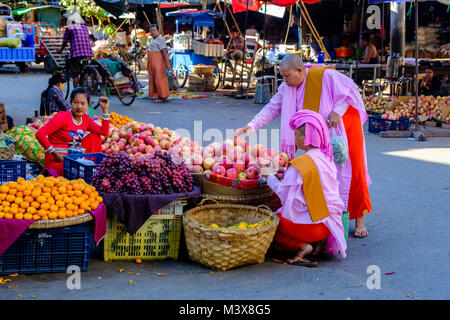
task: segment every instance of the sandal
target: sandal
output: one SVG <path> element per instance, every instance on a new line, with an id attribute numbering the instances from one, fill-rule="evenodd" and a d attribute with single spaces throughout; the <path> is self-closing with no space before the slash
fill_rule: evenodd
<path id="1" fill-rule="evenodd" d="M 313 268 L 318 266 L 318 261 L 311 261 L 307 259 L 303 258 L 293 258 L 297 261 L 293 262 L 287 262 L 288 264 L 298 266 L 308 267 Z"/>
<path id="2" fill-rule="evenodd" d="M 157 103 L 163 103 L 168 101 L 166 99 L 162 99 L 158 98 L 156 99 L 152 102 Z"/>

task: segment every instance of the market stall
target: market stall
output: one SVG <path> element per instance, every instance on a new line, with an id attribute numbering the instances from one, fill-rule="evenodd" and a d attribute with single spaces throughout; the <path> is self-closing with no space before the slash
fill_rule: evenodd
<path id="1" fill-rule="evenodd" d="M 176 28 L 176 32 L 174 36 L 174 47 L 170 50 L 173 55 L 173 69 L 178 79 L 180 88 L 184 86 L 189 78 L 190 81 L 189 86 L 192 91 L 206 91 L 218 89 L 221 77 L 220 70 L 217 66 L 216 58 L 224 56 L 224 45 L 219 41 L 211 40 L 206 43 L 200 32 L 200 28 L 209 27 L 211 34 L 214 34 L 214 19 L 217 17 L 224 18 L 223 14 L 208 10 L 189 10 L 186 9 L 177 11 L 165 13 L 169 17 L 175 17 Z M 179 34 L 179 24 L 185 24 L 192 25 L 192 31 L 185 34 Z M 193 86 L 196 81 L 198 86 Z"/>

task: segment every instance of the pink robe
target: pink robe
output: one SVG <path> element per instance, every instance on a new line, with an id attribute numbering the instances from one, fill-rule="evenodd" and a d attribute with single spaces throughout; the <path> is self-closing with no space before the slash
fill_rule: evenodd
<path id="1" fill-rule="evenodd" d="M 357 85 L 348 77 L 332 69 L 326 69 L 323 75 L 319 112 L 326 122 L 331 112 L 335 112 L 342 117 L 345 113 L 349 105 L 353 106 L 359 112 L 362 126 L 367 119 L 367 114 L 360 94 Z M 285 141 L 288 135 L 294 136 L 294 132 L 289 126 L 290 117 L 296 112 L 303 109 L 303 105 L 306 80 L 297 87 L 289 87 L 283 82 L 280 86 L 276 95 L 273 96 L 271 100 L 254 118 L 248 125 L 255 131 L 271 122 L 281 114 L 281 152 L 286 152 L 292 157 L 295 151 L 291 149 L 286 149 Z M 343 165 L 336 165 L 337 169 L 337 178 L 339 182 L 339 190 L 341 198 L 344 202 L 345 210 L 347 210 L 348 202 L 352 173 L 351 162 L 349 158 Z M 371 180 L 368 173 L 365 140 L 364 142 L 364 157 L 366 172 L 367 184 L 371 185 Z M 347 139 L 346 133 L 342 119 L 337 127 L 344 138 Z M 307 72 L 306 77 L 310 68 L 306 67 Z"/>
<path id="2" fill-rule="evenodd" d="M 347 245 L 345 239 L 344 228 L 342 222 L 342 212 L 344 209 L 344 205 L 339 195 L 339 184 L 336 178 L 336 168 L 333 162 L 328 159 L 318 148 L 314 148 L 305 153 L 310 156 L 316 165 L 320 178 L 330 216 L 312 223 L 306 202 L 303 190 L 303 178 L 299 171 L 292 166 L 289 167 L 285 173 L 283 180 L 279 181 L 274 175 L 268 176 L 267 183 L 273 191 L 277 194 L 281 201 L 282 207 L 278 210 L 285 219 L 297 224 L 314 224 L 323 223 L 330 231 L 326 247 L 327 251 L 334 254 L 340 253 L 345 259 Z"/>

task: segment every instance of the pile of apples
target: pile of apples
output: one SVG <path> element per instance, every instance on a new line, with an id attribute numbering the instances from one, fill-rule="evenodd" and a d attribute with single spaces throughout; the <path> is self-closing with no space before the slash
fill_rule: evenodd
<path id="1" fill-rule="evenodd" d="M 37 121 L 28 124 L 27 127 L 34 132 L 36 132 L 48 122 L 56 113 L 56 112 L 51 115 L 42 117 L 42 119 L 38 119 Z"/>
<path id="2" fill-rule="evenodd" d="M 166 128 L 156 127 L 152 124 L 139 123 L 135 121 L 129 123 L 118 128 L 111 125 L 108 138 L 102 137 L 102 151 L 106 154 L 110 154 L 115 152 L 124 151 L 132 156 L 140 156 L 148 154 L 153 155 L 157 151 L 167 151 L 181 156 L 186 146 L 190 152 L 192 148 L 190 139 L 182 137 L 173 131 Z"/>
<path id="3" fill-rule="evenodd" d="M 371 111 L 382 113 L 386 112 L 389 106 L 388 103 L 392 101 L 396 100 L 397 97 L 393 96 L 389 97 L 381 97 L 372 95 L 370 96 L 365 96 L 363 100 L 366 110 Z"/>
<path id="4" fill-rule="evenodd" d="M 444 120 L 449 122 L 449 117 L 446 119 L 442 119 L 442 108 L 445 106 L 450 106 L 450 99 L 447 97 L 442 97 L 426 96 L 422 95 L 418 97 L 419 107 L 418 114 L 426 117 L 430 119 Z M 381 116 L 384 119 L 397 120 L 401 117 L 415 117 L 415 110 L 416 106 L 415 102 L 415 98 L 412 98 L 405 102 L 400 102 L 398 106 L 394 110 L 390 110 Z"/>
<path id="5" fill-rule="evenodd" d="M 260 144 L 250 145 L 244 138 L 238 137 L 233 140 L 227 140 L 222 143 L 215 142 L 204 148 L 199 152 L 194 152 L 190 158 L 185 157 L 188 167 L 192 173 L 204 173 L 208 180 L 212 173 L 232 179 L 260 179 L 261 171 L 266 168 L 269 170 L 276 170 L 281 167 L 286 167 L 289 161 L 289 156 L 285 153 L 279 153 L 273 149 L 266 149 L 264 145 Z"/>

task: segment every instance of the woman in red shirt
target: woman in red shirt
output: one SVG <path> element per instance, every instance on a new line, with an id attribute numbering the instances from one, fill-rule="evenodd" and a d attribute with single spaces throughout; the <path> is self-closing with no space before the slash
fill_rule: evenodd
<path id="1" fill-rule="evenodd" d="M 55 169 L 60 176 L 63 176 L 63 155 L 68 154 L 68 148 L 81 145 L 85 150 L 86 153 L 94 153 L 101 152 L 101 139 L 100 135 L 108 136 L 109 132 L 109 100 L 105 97 L 100 97 L 100 103 L 103 113 L 103 119 L 101 127 L 91 118 L 87 114 L 90 103 L 90 94 L 85 88 L 77 88 L 72 91 L 70 99 L 71 109 L 57 113 L 50 121 L 36 132 L 36 138 L 45 150 L 45 168 Z"/>

